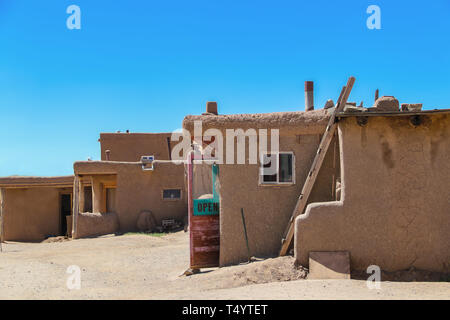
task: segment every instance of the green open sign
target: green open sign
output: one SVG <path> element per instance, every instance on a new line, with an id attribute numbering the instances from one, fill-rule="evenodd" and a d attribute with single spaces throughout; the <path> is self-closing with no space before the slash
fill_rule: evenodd
<path id="1" fill-rule="evenodd" d="M 219 215 L 219 202 L 216 200 L 212 198 L 208 199 L 195 199 L 194 202 L 194 210 L 193 214 L 196 216 L 203 215 Z"/>

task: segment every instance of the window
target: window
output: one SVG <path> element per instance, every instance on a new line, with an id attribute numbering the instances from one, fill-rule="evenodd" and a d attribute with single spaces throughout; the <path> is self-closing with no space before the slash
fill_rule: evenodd
<path id="1" fill-rule="evenodd" d="M 295 172 L 294 161 L 294 154 L 291 152 L 279 152 L 277 153 L 271 153 L 263 154 L 261 171 L 260 178 L 260 184 L 295 184 L 294 176 Z"/>
<path id="2" fill-rule="evenodd" d="M 164 189 L 163 192 L 163 199 L 166 200 L 177 200 L 181 199 L 181 189 Z"/>

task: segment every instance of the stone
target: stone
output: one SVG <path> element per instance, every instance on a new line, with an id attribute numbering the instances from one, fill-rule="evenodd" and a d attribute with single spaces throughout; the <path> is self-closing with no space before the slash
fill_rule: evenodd
<path id="1" fill-rule="evenodd" d="M 367 109 L 363 107 L 358 107 L 351 105 L 347 104 L 344 108 L 343 111 L 346 112 L 363 112 L 367 111 Z"/>
<path id="2" fill-rule="evenodd" d="M 156 226 L 156 221 L 151 211 L 144 211 L 140 213 L 140 214 L 137 221 L 137 229 L 142 232 L 152 232 L 155 230 Z"/>
<path id="3" fill-rule="evenodd" d="M 324 251 L 320 252 L 309 252 L 309 270 L 308 279 L 350 279 L 350 253 L 347 251 L 337 251 L 333 252 L 329 251 Z"/>
<path id="4" fill-rule="evenodd" d="M 377 111 L 399 111 L 399 102 L 395 97 L 391 96 L 383 96 L 383 97 L 376 99 L 374 107 L 375 107 Z"/>
<path id="5" fill-rule="evenodd" d="M 422 104 L 410 104 L 404 103 L 402 104 L 401 105 L 401 111 L 417 112 L 422 110 Z"/>
<path id="6" fill-rule="evenodd" d="M 325 109 L 333 108 L 334 107 L 334 103 L 332 99 L 330 99 L 328 100 L 327 101 L 325 105 L 324 108 Z"/>

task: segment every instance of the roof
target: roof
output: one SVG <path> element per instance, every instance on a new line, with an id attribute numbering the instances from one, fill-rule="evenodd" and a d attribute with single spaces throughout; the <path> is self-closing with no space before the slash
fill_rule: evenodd
<path id="1" fill-rule="evenodd" d="M 410 111 L 388 111 L 376 112 L 372 111 L 356 112 L 342 112 L 338 113 L 337 117 L 342 117 L 365 116 L 375 117 L 398 116 L 404 116 L 423 115 L 446 114 L 450 114 L 450 109 L 436 109 L 432 110 L 427 110 L 408 112 Z"/>
<path id="2" fill-rule="evenodd" d="M 117 174 L 120 168 L 133 167 L 142 168 L 142 162 L 131 162 L 109 161 L 78 161 L 74 163 L 74 171 L 76 175 L 92 175 L 96 174 L 105 175 Z M 167 166 L 178 165 L 175 162 L 168 160 L 154 160 L 153 163 L 154 166 Z"/>
<path id="3" fill-rule="evenodd" d="M 125 138 L 123 139 L 135 137 L 133 138 L 140 137 L 163 136 L 163 137 L 172 135 L 170 134 L 172 133 L 165 133 L 167 132 L 159 133 L 133 133 L 121 132 L 118 132 L 114 133 L 100 133 L 100 139 L 107 139 L 111 138 L 113 139 L 120 138 Z"/>
<path id="4" fill-rule="evenodd" d="M 0 188 L 18 188 L 41 187 L 73 187 L 74 175 L 71 176 L 62 176 L 48 177 L 26 176 L 18 176 L 0 177 Z"/>
<path id="5" fill-rule="evenodd" d="M 183 121 L 183 128 L 192 131 L 194 126 L 194 121 L 201 121 L 203 129 L 215 128 L 220 129 L 236 128 L 247 129 L 251 128 L 258 129 L 280 129 L 280 132 L 290 133 L 288 132 L 319 134 L 323 132 L 329 120 L 330 112 L 335 109 L 332 108 L 328 109 L 319 109 L 306 112 L 302 111 L 265 113 L 243 114 L 219 115 L 187 115 Z"/>

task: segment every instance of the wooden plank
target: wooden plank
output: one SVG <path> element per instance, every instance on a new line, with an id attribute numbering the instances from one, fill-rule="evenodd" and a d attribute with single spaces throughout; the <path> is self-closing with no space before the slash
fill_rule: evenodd
<path id="1" fill-rule="evenodd" d="M 76 240 L 77 221 L 79 210 L 79 197 L 81 185 L 80 180 L 78 175 L 75 175 L 73 189 L 74 187 L 73 194 L 73 210 L 72 231 L 72 238 Z"/>
<path id="2" fill-rule="evenodd" d="M 282 256 L 286 255 L 293 242 L 294 232 L 294 224 L 295 218 L 305 210 L 307 203 L 309 197 L 319 172 L 328 149 L 337 126 L 336 121 L 336 116 L 338 112 L 342 111 L 345 106 L 355 81 L 355 77 L 349 77 L 347 84 L 342 90 L 336 105 L 335 109 L 330 117 L 327 127 L 320 143 L 315 157 L 297 202 L 294 210 L 290 219 L 282 240 L 282 244 L 280 254 Z"/>

